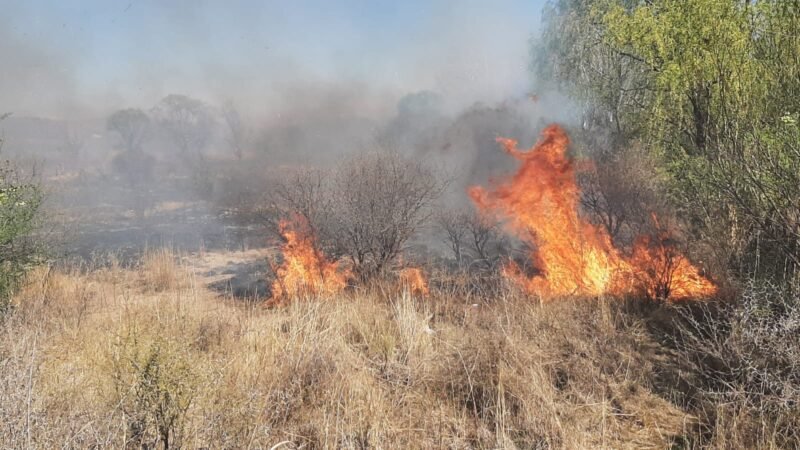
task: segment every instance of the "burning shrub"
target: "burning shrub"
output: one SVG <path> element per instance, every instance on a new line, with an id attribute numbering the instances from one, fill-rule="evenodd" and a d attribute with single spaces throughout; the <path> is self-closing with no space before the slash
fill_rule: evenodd
<path id="1" fill-rule="evenodd" d="M 340 252 L 352 261 L 357 275 L 364 280 L 381 274 L 401 253 L 405 244 L 430 217 L 432 203 L 442 192 L 446 183 L 437 177 L 436 173 L 422 161 L 406 158 L 394 153 L 364 153 L 355 156 L 344 163 L 337 171 L 334 178 L 334 208 L 335 234 Z"/>
<path id="2" fill-rule="evenodd" d="M 675 250 L 666 245 L 664 238 L 656 249 L 669 250 L 670 254 L 650 251 L 650 246 L 641 244 L 631 259 L 615 247 L 607 230 L 580 217 L 578 207 L 581 193 L 576 181 L 577 164 L 566 155 L 570 140 L 562 128 L 552 125 L 544 130 L 542 140 L 528 152 L 517 150 L 517 142 L 510 139 L 498 139 L 506 152 L 523 163 L 518 172 L 489 191 L 477 186 L 470 189 L 470 196 L 481 211 L 487 214 L 499 212 L 509 217 L 509 228 L 535 249 L 530 256 L 540 274 L 530 277 L 513 265 L 506 270 L 507 274 L 521 284 L 527 291 L 546 297 L 580 294 L 592 295 L 633 293 L 641 289 L 641 282 L 649 278 L 660 283 L 669 283 L 660 287 L 644 286 L 645 291 L 655 294 L 667 294 L 673 299 L 711 295 L 715 292 L 714 286 L 699 274 L 698 270 L 681 256 L 671 254 Z M 678 280 L 692 280 L 677 287 Z M 654 275 L 645 277 L 637 276 L 643 273 Z"/>
<path id="3" fill-rule="evenodd" d="M 329 261 L 318 247 L 316 238 L 310 229 L 307 222 L 300 215 L 295 215 L 291 221 L 283 221 L 279 224 L 281 233 L 286 241 L 282 248 L 283 262 L 281 266 L 274 270 L 276 278 L 272 286 L 272 292 L 273 302 L 289 297 L 295 297 L 299 295 L 329 295 L 339 291 L 346 286 L 347 280 L 350 276 L 350 272 L 340 270 L 337 262 Z"/>
<path id="4" fill-rule="evenodd" d="M 683 299 L 701 296 L 706 297 L 715 294 L 716 288 L 710 281 L 705 278 L 698 267 L 694 266 L 676 247 L 668 232 L 660 228 L 654 215 L 653 220 L 658 231 L 654 238 L 647 235 L 639 236 L 634 245 L 633 252 L 630 258 L 638 288 L 649 298 L 658 300 L 673 299 Z"/>
<path id="5" fill-rule="evenodd" d="M 409 292 L 416 295 L 427 296 L 429 293 L 428 283 L 426 278 L 421 269 L 417 267 L 406 267 L 399 272 L 399 276 L 402 283 L 407 288 Z"/>
<path id="6" fill-rule="evenodd" d="M 363 153 L 353 156 L 333 171 L 307 170 L 293 173 L 275 192 L 276 216 L 295 214 L 305 221 L 305 227 L 314 235 L 319 248 L 323 248 L 333 257 L 345 257 L 352 265 L 354 275 L 364 281 L 383 274 L 399 256 L 408 241 L 430 217 L 432 203 L 442 192 L 446 184 L 423 162 L 403 157 L 394 153 Z"/>

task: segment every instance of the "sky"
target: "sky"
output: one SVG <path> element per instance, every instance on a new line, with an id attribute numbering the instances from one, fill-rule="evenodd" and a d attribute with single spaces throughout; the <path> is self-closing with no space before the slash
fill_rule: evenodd
<path id="1" fill-rule="evenodd" d="M 82 1 L 0 0 L 0 57 L 4 67 L 0 74 L 0 112 L 58 117 L 99 114 L 123 106 L 148 107 L 168 93 L 184 93 L 216 103 L 229 99 L 249 104 L 255 110 L 280 101 L 299 86 L 348 86 L 380 98 L 421 90 L 434 90 L 459 103 L 494 101 L 526 92 L 530 84 L 528 56 L 529 40 L 536 33 L 544 0 L 454 1 L 433 0 L 385 1 L 347 0 L 330 1 L 90 0 Z"/>

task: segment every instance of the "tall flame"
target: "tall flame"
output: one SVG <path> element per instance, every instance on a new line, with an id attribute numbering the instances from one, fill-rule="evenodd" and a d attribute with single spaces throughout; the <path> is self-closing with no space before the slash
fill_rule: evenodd
<path id="1" fill-rule="evenodd" d="M 345 288 L 350 275 L 349 271 L 340 269 L 337 262 L 327 260 L 324 254 L 318 247 L 316 239 L 306 221 L 301 216 L 295 216 L 290 220 L 280 220 L 279 229 L 286 242 L 282 247 L 283 263 L 275 270 L 276 278 L 272 285 L 272 302 L 301 295 L 327 295 L 335 293 Z"/>
<path id="2" fill-rule="evenodd" d="M 551 125 L 542 132 L 542 139 L 528 152 L 518 150 L 516 140 L 502 138 L 498 139 L 505 152 L 522 162 L 520 168 L 513 176 L 497 185 L 490 192 L 479 186 L 470 187 L 469 195 L 482 213 L 498 212 L 508 217 L 510 229 L 532 246 L 531 257 L 532 263 L 539 273 L 529 277 L 517 265 L 510 263 L 505 269 L 506 275 L 520 283 L 526 290 L 546 298 L 576 294 L 584 295 L 621 294 L 643 291 L 655 297 L 679 299 L 713 294 L 716 289 L 712 283 L 700 275 L 700 271 L 668 245 L 666 239 L 659 239 L 656 245 L 644 237 L 637 239 L 632 256 L 628 257 L 612 245 L 612 239 L 605 229 L 587 221 L 579 215 L 580 190 L 576 182 L 576 165 L 566 154 L 569 142 L 566 132 L 558 125 Z"/>

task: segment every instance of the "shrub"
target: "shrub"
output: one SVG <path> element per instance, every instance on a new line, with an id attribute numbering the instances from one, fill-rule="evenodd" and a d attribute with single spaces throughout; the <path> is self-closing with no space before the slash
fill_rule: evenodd
<path id="1" fill-rule="evenodd" d="M 356 275 L 364 281 L 385 273 L 401 254 L 409 240 L 425 225 L 431 216 L 434 202 L 442 193 L 447 183 L 423 161 L 414 160 L 392 152 L 368 152 L 354 155 L 333 171 L 307 170 L 291 174 L 275 190 L 275 203 L 279 215 L 298 214 L 306 220 L 312 233 L 319 239 L 326 254 L 345 258 L 351 262 Z"/>
<path id="2" fill-rule="evenodd" d="M 744 290 L 738 303 L 719 306 L 704 305 L 681 309 L 682 317 L 675 340 L 681 357 L 693 367 L 697 378 L 692 382 L 699 388 L 695 399 L 711 432 L 712 445 L 718 447 L 768 447 L 789 448 L 800 441 L 800 323 L 800 296 L 787 288 L 766 282 L 751 282 Z"/>
<path id="3" fill-rule="evenodd" d="M 136 331 L 132 331 L 118 341 L 112 358 L 113 376 L 118 403 L 124 412 L 127 424 L 127 432 L 126 441 L 140 445 L 159 442 L 167 449 L 171 445 L 180 448 L 180 440 L 186 413 L 193 400 L 195 387 L 195 378 L 185 351 L 178 345 L 163 339 L 149 340 L 137 335 Z"/>
<path id="4" fill-rule="evenodd" d="M 42 200 L 41 191 L 37 183 L 25 179 L 19 170 L 9 162 L 5 162 L 0 167 L 0 310 L 5 310 L 8 306 L 8 298 L 17 286 L 23 275 L 37 259 L 39 252 L 30 237 L 36 228 L 39 208 Z"/>

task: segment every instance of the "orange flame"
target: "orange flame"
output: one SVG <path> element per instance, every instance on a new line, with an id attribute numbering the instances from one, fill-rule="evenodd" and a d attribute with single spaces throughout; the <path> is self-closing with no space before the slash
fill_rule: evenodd
<path id="1" fill-rule="evenodd" d="M 305 295 L 329 295 L 337 292 L 345 288 L 351 275 L 349 271 L 340 269 L 336 261 L 328 261 L 322 251 L 318 247 L 316 240 L 306 221 L 301 216 L 295 216 L 290 220 L 281 220 L 279 224 L 280 233 L 286 241 L 282 248 L 283 264 L 275 270 L 276 278 L 272 285 L 272 297 L 273 301 Z"/>
<path id="2" fill-rule="evenodd" d="M 400 280 L 408 289 L 414 295 L 426 296 L 429 294 L 429 290 L 426 278 L 420 268 L 414 267 L 408 267 L 401 270 L 399 274 Z"/>
<path id="3" fill-rule="evenodd" d="M 717 287 L 703 276 L 698 268 L 692 264 L 670 244 L 670 238 L 669 233 L 661 228 L 654 214 L 653 219 L 658 229 L 658 234 L 654 240 L 649 236 L 641 236 L 637 238 L 630 258 L 632 265 L 636 270 L 635 276 L 645 291 L 646 295 L 651 298 L 661 298 L 684 299 L 710 296 L 716 293 Z"/>
<path id="4" fill-rule="evenodd" d="M 711 295 L 717 290 L 712 283 L 700 275 L 700 271 L 666 244 L 666 239 L 660 239 L 659 245 L 653 248 L 652 242 L 644 238 L 638 239 L 631 257 L 627 257 L 614 247 L 610 236 L 604 228 L 595 225 L 580 217 L 578 206 L 581 192 L 576 182 L 576 165 L 566 154 L 569 142 L 566 132 L 558 125 L 552 125 L 543 130 L 542 139 L 530 151 L 524 152 L 517 149 L 517 142 L 511 139 L 497 138 L 504 150 L 522 163 L 516 174 L 488 191 L 477 185 L 470 188 L 469 195 L 481 212 L 501 212 L 509 218 L 509 228 L 522 239 L 532 245 L 531 260 L 539 273 L 529 277 L 515 264 L 509 263 L 503 272 L 510 278 L 518 282 L 529 292 L 548 298 L 575 294 L 582 295 L 621 294 L 645 291 L 649 295 L 675 299 Z M 662 288 L 654 287 L 661 282 Z"/>

